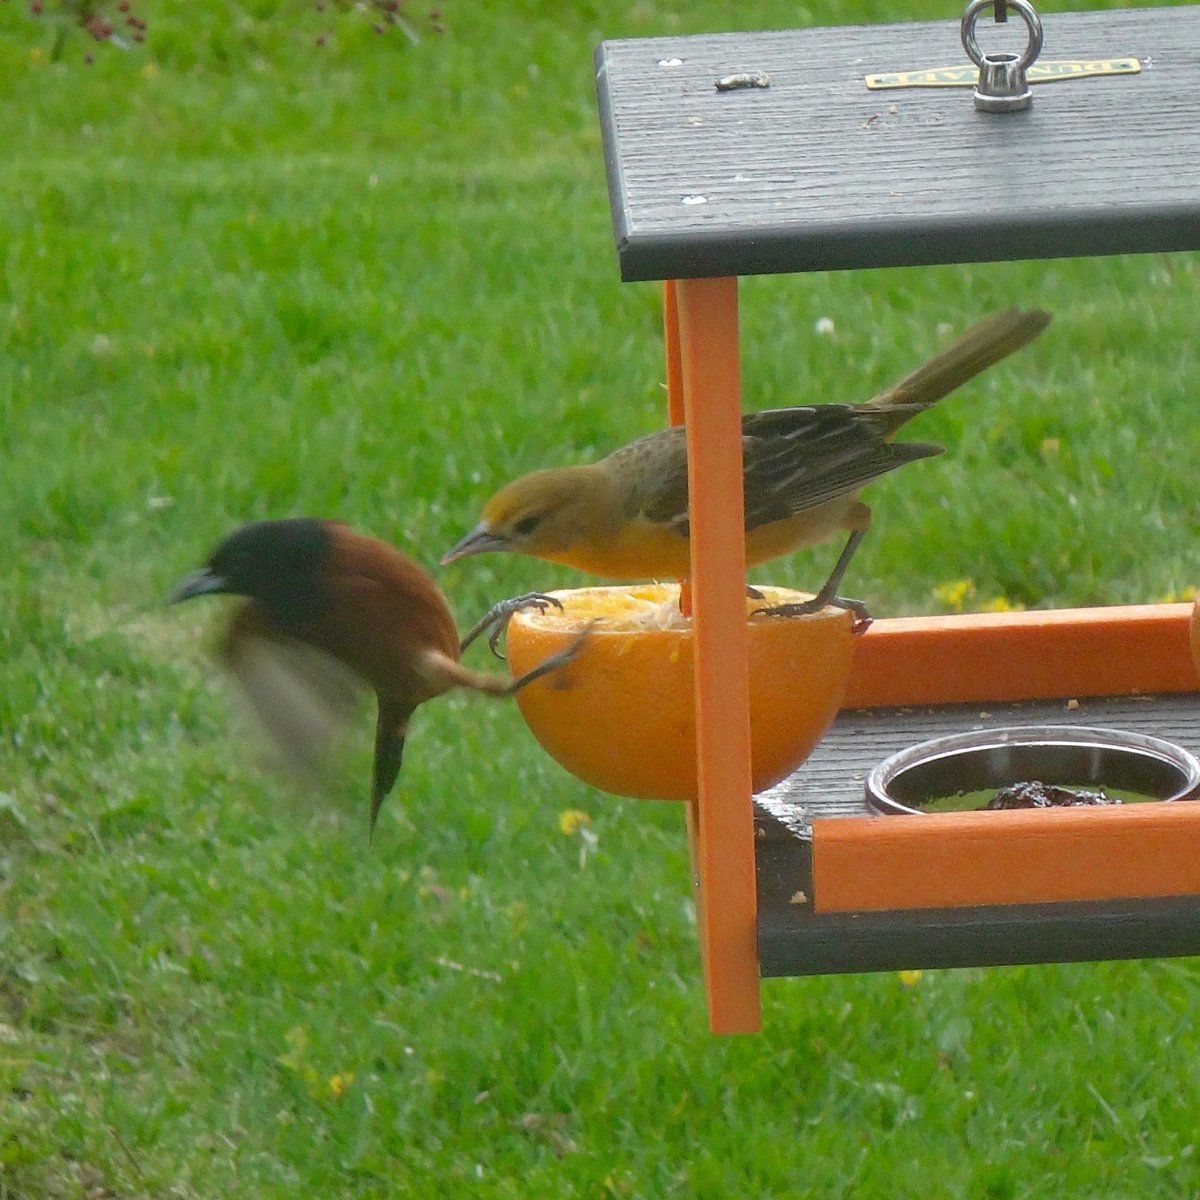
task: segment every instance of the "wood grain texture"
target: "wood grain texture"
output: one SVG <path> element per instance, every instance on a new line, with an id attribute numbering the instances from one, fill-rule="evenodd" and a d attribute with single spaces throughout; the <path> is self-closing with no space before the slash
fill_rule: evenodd
<path id="1" fill-rule="evenodd" d="M 632 280 L 1196 249 L 1200 241 L 1200 6 L 1103 12 L 1043 13 L 1046 59 L 1140 58 L 1141 74 L 1037 85 L 1031 110 L 1006 116 L 975 112 L 969 88 L 868 92 L 863 78 L 870 73 L 965 63 L 956 21 L 608 41 L 596 50 L 597 84 L 615 238 L 623 279 Z M 767 72 L 770 87 L 717 92 L 714 81 L 734 72 Z M 1020 21 L 1000 31 L 981 22 L 978 33 L 984 50 L 1011 49 Z"/>

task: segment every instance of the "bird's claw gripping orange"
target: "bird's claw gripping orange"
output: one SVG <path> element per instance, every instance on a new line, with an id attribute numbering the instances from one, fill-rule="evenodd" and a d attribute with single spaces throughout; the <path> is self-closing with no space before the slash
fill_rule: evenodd
<path id="1" fill-rule="evenodd" d="M 874 621 L 864 601 L 835 595 L 827 599 L 819 595 L 807 601 L 773 606 L 755 610 L 753 616 L 765 616 L 792 617 L 812 614 L 826 607 L 833 607 L 845 609 L 853 615 L 854 620 L 851 630 L 852 634 L 859 635 L 865 632 Z"/>
<path id="2" fill-rule="evenodd" d="M 506 631 L 509 622 L 514 614 L 531 608 L 543 612 L 548 606 L 562 608 L 561 601 L 550 595 L 531 591 L 493 604 L 483 616 L 461 641 L 460 651 L 464 651 L 480 635 L 487 633 L 489 647 L 495 657 L 503 661 L 505 657 L 498 649 L 499 641 Z"/>
<path id="3" fill-rule="evenodd" d="M 593 619 L 588 621 L 580 631 L 565 648 L 547 658 L 538 666 L 524 675 L 514 682 L 513 690 L 517 691 L 535 679 L 554 673 L 558 673 L 575 659 L 592 633 L 593 629 L 601 623 L 599 619 Z M 567 680 L 559 678 L 554 680 L 550 686 L 561 689 L 570 686 Z M 535 607 L 544 611 L 545 605 L 527 607 Z M 561 603 L 556 602 L 557 606 L 561 608 Z"/>

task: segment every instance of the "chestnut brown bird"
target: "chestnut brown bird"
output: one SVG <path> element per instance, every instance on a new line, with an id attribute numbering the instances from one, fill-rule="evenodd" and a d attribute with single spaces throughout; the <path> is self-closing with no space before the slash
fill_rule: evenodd
<path id="1" fill-rule="evenodd" d="M 237 529 L 216 547 L 205 566 L 189 574 L 169 597 L 168 604 L 215 593 L 247 597 L 235 610 L 218 644 L 218 658 L 239 682 L 263 725 L 292 763 L 313 766 L 318 746 L 338 716 L 348 715 L 361 688 L 374 689 L 378 702 L 370 823 L 373 831 L 380 807 L 398 777 L 410 716 L 420 704 L 451 689 L 464 688 L 499 697 L 510 696 L 530 682 L 567 664 L 580 642 L 517 679 L 507 680 L 469 669 L 458 662 L 463 647 L 479 633 L 503 623 L 516 607 L 547 602 L 542 598 L 522 597 L 496 606 L 462 643 L 442 592 L 423 568 L 396 548 L 333 520 L 301 518 L 256 522 Z"/>
<path id="2" fill-rule="evenodd" d="M 826 404 L 747 413 L 742 419 L 747 566 L 812 545 L 845 528 L 851 534 L 829 578 L 813 601 L 772 611 L 814 611 L 835 600 L 843 575 L 870 523 L 871 511 L 857 496 L 865 484 L 907 463 L 942 452 L 942 447 L 924 443 L 893 443 L 890 438 L 903 424 L 988 367 L 1032 341 L 1049 324 L 1050 314 L 1037 310 L 1010 309 L 980 321 L 921 367 L 862 405 Z M 568 565 L 606 578 L 683 578 L 690 572 L 687 454 L 684 430 L 678 427 L 644 436 L 595 463 L 534 471 L 506 485 L 485 503 L 479 523 L 443 556 L 442 564 L 485 552 L 510 551 Z"/>

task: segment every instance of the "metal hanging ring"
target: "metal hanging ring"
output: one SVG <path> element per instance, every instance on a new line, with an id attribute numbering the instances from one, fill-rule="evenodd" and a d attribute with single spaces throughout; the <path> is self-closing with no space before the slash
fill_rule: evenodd
<path id="1" fill-rule="evenodd" d="M 1042 26 L 1037 13 L 1028 0 L 1006 0 L 1007 7 L 1016 11 L 1025 23 L 1029 36 L 1025 52 L 1015 60 L 1023 72 L 1036 60 L 1042 50 L 1043 40 Z M 980 50 L 975 35 L 975 26 L 980 13 L 995 6 L 996 0 L 972 0 L 964 12 L 961 23 L 961 36 L 964 49 L 974 64 L 982 67 L 985 56 Z"/>

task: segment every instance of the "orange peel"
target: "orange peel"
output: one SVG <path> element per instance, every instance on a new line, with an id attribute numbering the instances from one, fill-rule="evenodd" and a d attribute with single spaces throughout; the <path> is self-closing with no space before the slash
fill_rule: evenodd
<path id="1" fill-rule="evenodd" d="M 567 647 L 585 626 L 592 627 L 575 660 L 561 671 L 534 682 L 516 694 L 520 711 L 537 740 L 554 759 L 583 781 L 615 795 L 668 800 L 691 800 L 697 798 L 692 623 L 678 612 L 678 584 L 649 584 L 618 587 L 591 587 L 551 593 L 564 608 L 517 612 L 508 627 L 507 648 L 510 669 L 515 677 Z M 853 658 L 852 614 L 832 607 L 797 617 L 753 616 L 762 607 L 808 600 L 811 594 L 757 585 L 764 598 L 747 600 L 747 638 L 753 791 L 760 791 L 784 779 L 806 759 L 831 723 L 842 701 Z"/>

